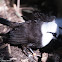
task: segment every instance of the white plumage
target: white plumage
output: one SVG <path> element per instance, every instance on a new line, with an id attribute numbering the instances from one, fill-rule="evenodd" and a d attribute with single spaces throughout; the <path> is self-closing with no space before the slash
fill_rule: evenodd
<path id="1" fill-rule="evenodd" d="M 41 42 L 42 40 L 42 45 L 43 47 L 47 45 L 52 39 L 55 39 L 53 35 L 52 33 L 53 33 L 57 33 L 56 37 L 58 37 L 59 33 L 58 25 L 56 24 L 55 19 L 53 21 L 49 22 L 44 22 L 41 27 L 42 36 L 41 40 L 42 38 Z M 47 33 L 49 32 L 53 32 L 51 33 Z"/>

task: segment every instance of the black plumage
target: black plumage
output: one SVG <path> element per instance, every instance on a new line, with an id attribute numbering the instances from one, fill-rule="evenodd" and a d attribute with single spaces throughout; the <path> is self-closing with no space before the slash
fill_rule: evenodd
<path id="1" fill-rule="evenodd" d="M 54 16 L 50 17 L 47 16 L 37 11 L 33 11 L 33 12 L 29 14 L 31 16 L 25 15 L 24 15 L 26 18 L 27 19 L 23 18 L 28 21 L 21 23 L 12 22 L 2 18 L 0 18 L 0 23 L 4 25 L 6 25 L 12 28 L 9 32 L 5 34 L 3 33 L 0 34 L 1 36 L 4 35 L 3 37 L 3 41 L 6 43 L 7 42 L 11 44 L 17 45 L 21 45 L 19 44 L 23 45 L 34 48 L 41 48 L 42 46 L 41 38 L 42 36 L 41 30 L 41 26 L 43 22 L 49 22 L 53 20 L 54 18 Z M 25 14 L 25 13 L 24 12 L 24 14 Z"/>
<path id="2" fill-rule="evenodd" d="M 36 24 L 34 21 L 27 21 L 27 22 L 20 24 L 18 24 L 20 25 L 15 27 L 7 33 L 5 34 L 7 35 L 3 36 L 3 38 L 4 42 L 7 42 L 11 44 L 18 45 L 18 44 L 25 45 L 32 47 L 40 48 L 41 46 L 40 47 L 41 43 L 40 44 L 41 40 L 41 35 L 42 37 L 41 33 L 42 34 L 40 30 L 40 25 L 41 27 L 42 22 L 38 21 Z M 5 40 L 6 40 L 7 41 L 5 41 Z M 39 46 L 38 47 L 38 45 L 39 45 Z"/>

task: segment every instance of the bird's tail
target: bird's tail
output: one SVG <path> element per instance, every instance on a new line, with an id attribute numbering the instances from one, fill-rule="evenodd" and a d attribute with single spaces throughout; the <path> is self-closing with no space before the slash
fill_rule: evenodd
<path id="1" fill-rule="evenodd" d="M 18 26 L 19 24 L 19 23 L 8 21 L 10 20 L 5 19 L 0 17 L 0 23 L 7 26 L 12 27 Z"/>
<path id="2" fill-rule="evenodd" d="M 5 33 L 0 33 L 0 36 L 5 36 L 7 34 Z"/>

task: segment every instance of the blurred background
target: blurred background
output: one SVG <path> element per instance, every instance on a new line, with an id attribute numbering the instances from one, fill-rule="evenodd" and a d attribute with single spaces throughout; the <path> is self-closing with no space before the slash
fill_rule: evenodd
<path id="1" fill-rule="evenodd" d="M 62 0 L 20 0 L 20 7 L 31 7 L 39 9 L 41 12 L 49 15 L 53 15 L 57 17 L 62 17 Z M 17 0 L 7 0 L 5 1 L 10 1 L 8 2 L 10 3 L 6 2 L 8 6 L 13 6 L 14 3 L 17 4 Z"/>

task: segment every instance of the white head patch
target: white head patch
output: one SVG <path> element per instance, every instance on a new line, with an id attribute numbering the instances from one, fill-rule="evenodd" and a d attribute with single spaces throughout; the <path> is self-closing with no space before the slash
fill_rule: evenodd
<path id="1" fill-rule="evenodd" d="M 53 22 L 43 22 L 43 24 L 41 26 L 42 38 L 41 37 L 42 47 L 43 47 L 47 45 L 54 37 L 53 34 L 47 32 L 58 33 L 57 29 L 58 31 L 58 27 L 56 23 L 55 24 L 55 20 L 51 21 Z M 57 36 L 58 36 L 58 35 L 57 34 Z"/>

